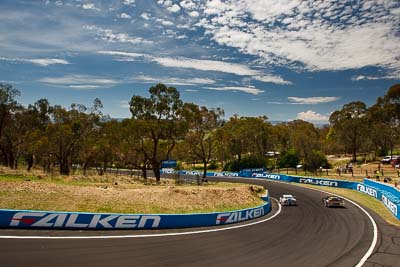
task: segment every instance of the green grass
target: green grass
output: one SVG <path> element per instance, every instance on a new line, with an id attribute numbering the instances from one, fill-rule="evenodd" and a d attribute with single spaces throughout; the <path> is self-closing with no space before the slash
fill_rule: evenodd
<path id="1" fill-rule="evenodd" d="M 352 200 L 361 205 L 372 210 L 387 222 L 393 225 L 400 226 L 400 221 L 391 213 L 387 209 L 380 201 L 374 198 L 367 195 L 354 190 L 348 189 L 335 188 L 301 184 L 300 186 L 318 189 L 340 195 L 347 198 Z"/>

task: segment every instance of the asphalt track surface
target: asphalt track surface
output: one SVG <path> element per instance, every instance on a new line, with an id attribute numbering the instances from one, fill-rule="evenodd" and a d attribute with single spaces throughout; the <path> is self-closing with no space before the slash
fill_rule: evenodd
<path id="1" fill-rule="evenodd" d="M 277 198 L 284 193 L 296 195 L 300 205 L 293 207 L 283 207 L 281 213 L 271 220 L 250 226 L 222 231 L 185 235 L 165 236 L 142 238 L 86 239 L 0 239 L 0 266 L 145 266 L 342 266 L 355 266 L 369 249 L 373 238 L 373 227 L 365 213 L 353 205 L 347 203 L 346 208 L 325 208 L 320 200 L 327 194 L 295 186 L 253 179 L 252 182 L 266 186 L 269 190 L 270 196 Z M 17 230 L 0 229 L 0 235 L 81 236 L 151 234 L 188 232 L 194 230 L 204 230 L 204 228 L 190 229 L 138 231 L 83 231 Z M 379 241 L 371 260 L 367 261 L 366 266 L 400 266 L 399 247 L 395 242 L 385 242 L 385 235 L 380 228 Z M 388 228 L 392 232 L 388 238 L 400 237 L 398 228 Z M 273 202 L 273 211 L 267 216 L 272 216 L 277 209 L 277 204 Z M 235 181 L 249 181 L 235 178 Z M 391 248 L 394 253 L 387 253 Z"/>

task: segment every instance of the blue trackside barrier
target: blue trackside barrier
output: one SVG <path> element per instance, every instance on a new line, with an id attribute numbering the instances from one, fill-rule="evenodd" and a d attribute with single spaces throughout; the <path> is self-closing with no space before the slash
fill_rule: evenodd
<path id="1" fill-rule="evenodd" d="M 400 201 L 400 190 L 390 185 L 383 183 L 375 181 L 365 178 L 363 182 L 364 184 L 378 189 L 378 190 L 385 191 L 387 195 L 388 194 L 391 194 L 394 201 L 396 201 L 396 197 L 398 202 L 399 199 Z"/>
<path id="2" fill-rule="evenodd" d="M 155 229 L 178 228 L 214 226 L 235 223 L 254 219 L 265 215 L 271 211 L 271 203 L 268 195 L 261 197 L 266 202 L 262 205 L 254 208 L 224 212 L 185 214 L 118 214 L 106 213 L 102 214 L 98 213 L 66 212 L 35 211 L 25 210 L 12 210 L 0 209 L 0 228 L 29 228 L 80 229 L 95 229 L 99 230 L 110 229 Z"/>
<path id="3" fill-rule="evenodd" d="M 250 169 L 244 169 L 239 172 L 239 176 L 242 177 L 250 178 L 255 174 L 260 173 L 264 173 L 265 171 L 265 169 L 263 168 L 254 168 Z"/>
<path id="4" fill-rule="evenodd" d="M 290 176 L 279 174 L 274 174 L 267 172 L 264 172 L 260 173 L 254 173 L 252 174 L 252 178 L 256 178 L 272 180 L 280 181 L 291 182 Z"/>
<path id="5" fill-rule="evenodd" d="M 389 211 L 400 220 L 400 190 L 387 184 L 386 184 L 368 179 L 364 179 L 364 184 L 370 186 L 374 188 L 380 192 L 380 196 L 378 199 L 382 201 Z"/>
<path id="6" fill-rule="evenodd" d="M 354 182 L 345 181 L 339 180 L 327 179 L 315 178 L 307 177 L 291 176 L 291 182 L 298 183 L 309 184 L 322 186 L 335 187 L 339 188 L 356 189 L 358 183 Z"/>
<path id="7" fill-rule="evenodd" d="M 206 176 L 209 177 L 239 177 L 239 173 L 235 172 L 207 172 Z"/>
<path id="8" fill-rule="evenodd" d="M 358 183 L 356 189 L 354 189 L 362 193 L 366 194 L 379 200 L 381 200 L 382 196 L 382 195 L 381 191 L 374 187 L 372 187 L 362 183 Z"/>
<path id="9" fill-rule="evenodd" d="M 382 201 L 383 203 L 396 218 L 400 220 L 400 190 L 389 185 L 371 180 L 367 179 L 364 179 L 363 183 L 329 179 L 295 176 L 265 172 L 255 171 L 254 172 L 248 171 L 246 173 L 242 172 L 237 173 L 233 172 L 213 172 L 207 173 L 207 177 L 219 176 L 255 178 L 279 181 L 293 183 L 299 183 L 340 188 L 352 189 L 363 193 Z"/>

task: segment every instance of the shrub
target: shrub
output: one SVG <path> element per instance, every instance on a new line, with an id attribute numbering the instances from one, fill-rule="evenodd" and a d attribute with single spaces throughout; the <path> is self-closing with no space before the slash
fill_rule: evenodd
<path id="1" fill-rule="evenodd" d="M 257 168 L 261 168 L 265 167 L 266 163 L 266 161 L 264 157 L 250 156 L 249 156 L 242 158 L 241 162 L 240 160 L 235 160 L 226 164 L 223 169 L 225 171 L 230 171 L 237 172 L 243 169 Z"/>
<path id="2" fill-rule="evenodd" d="M 315 170 L 322 166 L 324 168 L 328 168 L 330 167 L 328 162 L 326 156 L 320 151 L 313 150 L 309 155 L 307 159 L 305 159 L 305 164 L 308 170 Z"/>
<path id="3" fill-rule="evenodd" d="M 297 153 L 293 150 L 288 150 L 290 151 L 283 152 L 278 158 L 277 164 L 279 167 L 280 168 L 296 168 L 300 161 L 300 159 Z"/>
<path id="4" fill-rule="evenodd" d="M 206 167 L 210 170 L 214 170 L 218 169 L 218 165 L 215 161 L 211 161 L 209 165 Z"/>

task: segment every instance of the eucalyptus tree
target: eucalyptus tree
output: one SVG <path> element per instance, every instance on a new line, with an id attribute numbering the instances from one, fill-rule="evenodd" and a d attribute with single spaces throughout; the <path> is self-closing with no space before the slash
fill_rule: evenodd
<path id="1" fill-rule="evenodd" d="M 11 149 L 12 149 L 12 142 L 9 138 L 14 134 L 10 133 L 13 127 L 14 114 L 17 110 L 21 108 L 20 104 L 16 101 L 16 97 L 20 96 L 20 92 L 10 84 L 4 84 L 0 83 L 0 144 L 1 162 L 7 166 L 11 167 L 15 167 L 15 159 Z M 6 131 L 9 134 L 5 134 Z"/>
<path id="2" fill-rule="evenodd" d="M 309 160 L 313 150 L 321 150 L 321 145 L 319 141 L 319 136 L 318 131 L 312 123 L 301 120 L 295 120 L 287 123 L 289 128 L 290 136 L 290 140 L 291 146 L 299 155 L 301 159 L 305 162 L 309 162 Z"/>
<path id="3" fill-rule="evenodd" d="M 222 129 L 219 134 L 222 139 L 225 143 L 224 145 L 227 149 L 229 154 L 234 158 L 236 158 L 239 162 L 243 156 L 247 154 L 249 150 L 249 145 L 251 140 L 249 139 L 247 134 L 249 129 L 248 126 L 248 121 L 246 117 L 240 117 L 235 114 L 223 125 Z"/>
<path id="4" fill-rule="evenodd" d="M 113 119 L 109 120 L 103 121 L 98 124 L 99 126 L 92 136 L 92 140 L 95 140 L 92 147 L 93 158 L 92 159 L 95 166 L 99 175 L 104 175 L 109 167 L 113 167 L 114 163 L 120 165 L 118 161 L 120 154 L 120 144 L 122 140 L 123 134 L 121 124 L 118 120 Z"/>
<path id="5" fill-rule="evenodd" d="M 132 115 L 132 119 L 139 121 L 144 130 L 144 138 L 149 144 L 148 158 L 157 181 L 160 182 L 160 169 L 162 160 L 169 159 L 171 153 L 175 146 L 177 141 L 185 132 L 185 126 L 183 122 L 182 115 L 183 102 L 180 98 L 180 94 L 175 87 L 168 87 L 160 83 L 149 88 L 150 97 L 146 98 L 135 94 L 131 99 L 130 104 L 130 111 Z"/>
<path id="6" fill-rule="evenodd" d="M 146 136 L 146 128 L 142 126 L 144 121 L 131 119 L 124 119 L 121 124 L 121 139 L 119 145 L 119 153 L 118 158 L 126 167 L 131 168 L 136 168 L 141 170 L 143 178 L 147 179 L 147 167 L 149 163 L 150 156 L 149 151 L 151 151 L 151 144 L 150 140 Z"/>
<path id="7" fill-rule="evenodd" d="M 69 110 L 61 106 L 53 106 L 52 123 L 47 126 L 45 133 L 45 137 L 43 141 L 47 147 L 47 152 L 50 158 L 54 158 L 59 167 L 60 174 L 65 175 L 69 175 L 73 157 L 74 155 L 79 154 L 79 150 L 85 139 L 99 129 L 98 125 L 102 114 L 100 111 L 102 104 L 99 99 L 95 99 L 94 102 L 93 107 L 89 109 L 83 105 L 79 104 L 72 104 Z"/>
<path id="8" fill-rule="evenodd" d="M 222 118 L 225 112 L 221 109 L 209 109 L 205 107 L 200 107 L 192 103 L 185 103 L 183 107 L 183 116 L 189 130 L 186 134 L 185 138 L 185 142 L 187 145 L 188 150 L 187 152 L 203 162 L 203 178 L 206 178 L 207 167 L 213 155 L 215 148 L 216 138 L 215 132 L 222 124 Z"/>
<path id="9" fill-rule="evenodd" d="M 53 107 L 52 107 L 47 99 L 40 99 L 33 104 L 29 104 L 27 109 L 23 114 L 25 118 L 24 126 L 20 127 L 27 130 L 23 138 L 24 140 L 24 156 L 27 163 L 27 170 L 30 171 L 34 164 L 39 162 L 43 164 L 46 160 L 45 155 L 42 150 L 39 149 L 41 140 L 43 136 L 46 129 L 51 122 L 51 115 L 53 111 Z"/>
<path id="10" fill-rule="evenodd" d="M 379 146 L 382 150 L 386 154 L 389 150 L 392 155 L 395 145 L 399 143 L 400 129 L 400 84 L 397 84 L 390 87 L 386 94 L 382 97 L 378 97 L 376 103 L 368 109 L 367 116 L 370 122 L 370 130 L 371 134 L 370 136 L 375 147 L 375 152 Z"/>
<path id="11" fill-rule="evenodd" d="M 282 152 L 286 152 L 290 150 L 291 148 L 290 130 L 288 125 L 287 122 L 283 122 L 272 126 L 272 135 L 276 143 L 278 150 Z"/>
<path id="12" fill-rule="evenodd" d="M 367 110 L 365 103 L 358 101 L 343 105 L 342 109 L 336 111 L 332 113 L 329 119 L 331 126 L 335 130 L 339 142 L 352 152 L 352 160 L 354 163 L 357 159 L 357 153 L 362 145 L 367 135 L 367 131 L 368 131 L 366 114 Z"/>

